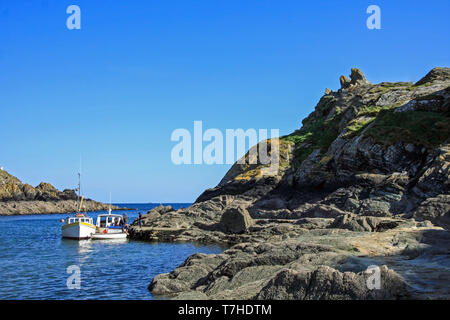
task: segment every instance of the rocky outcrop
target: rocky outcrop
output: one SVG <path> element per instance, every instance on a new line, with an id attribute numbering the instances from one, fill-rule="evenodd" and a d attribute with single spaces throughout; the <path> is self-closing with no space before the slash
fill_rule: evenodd
<path id="1" fill-rule="evenodd" d="M 370 84 L 370 83 L 360 69 L 356 68 L 352 68 L 351 71 L 350 79 L 343 75 L 340 78 L 341 89 L 345 89 L 358 85 L 363 85 Z M 326 94 L 330 94 L 332 92 L 325 92 Z"/>
<path id="2" fill-rule="evenodd" d="M 313 271 L 308 271 L 284 270 L 275 275 L 260 292 L 256 295 L 255 299 L 262 300 L 352 300 L 394 300 L 407 298 L 409 295 L 405 281 L 396 273 L 385 266 L 380 266 L 380 276 L 386 284 L 377 290 L 369 289 L 367 283 L 369 274 L 365 272 L 353 273 L 355 272 L 341 272 L 328 266 L 322 266 Z"/>
<path id="3" fill-rule="evenodd" d="M 350 78 L 340 77 L 341 87 L 337 92 L 327 90 L 310 115 L 302 121 L 302 127 L 291 134 L 267 143 L 270 156 L 279 149 L 278 167 L 271 171 L 263 161 L 249 162 L 261 145 L 254 146 L 239 162 L 233 165 L 217 186 L 202 193 L 191 207 L 149 217 L 144 227 L 132 226 L 130 237 L 150 241 L 195 241 L 205 243 L 218 243 L 234 246 L 219 255 L 195 255 L 170 274 L 157 276 L 149 287 L 154 294 L 167 294 L 178 297 L 201 299 L 263 298 L 286 299 L 395 299 L 417 297 L 449 298 L 448 261 L 450 214 L 449 192 L 450 132 L 450 68 L 435 68 L 417 83 L 401 82 L 386 82 L 372 84 L 359 69 L 352 69 Z M 364 287 L 365 273 L 368 263 L 379 266 L 386 281 L 382 291 L 373 292 Z M 412 271 L 411 263 L 415 264 L 416 271 Z"/>
<path id="4" fill-rule="evenodd" d="M 69 213 L 77 211 L 80 203 L 75 200 L 59 200 L 55 201 L 49 200 L 45 201 L 39 200 L 41 201 L 14 201 L 0 202 L 0 215 L 20 215 L 43 214 L 48 214 Z M 83 207 L 82 211 L 86 211 L 88 212 L 93 211 L 108 210 L 109 205 L 92 200 L 87 200 L 83 202 Z M 116 206 L 115 206 L 111 206 L 112 210 L 125 210 Z"/>
<path id="5" fill-rule="evenodd" d="M 60 191 L 48 183 L 42 182 L 38 186 L 34 187 L 28 184 L 24 184 L 17 178 L 11 175 L 4 170 L 0 170 L 0 215 L 18 215 L 37 214 L 64 213 L 73 212 L 77 210 L 79 204 L 77 200 L 77 195 L 74 190 L 68 189 Z M 90 199 L 86 199 L 83 204 L 83 209 L 87 211 L 96 211 L 108 209 L 108 205 Z M 113 211 L 120 208 L 112 206 Z"/>

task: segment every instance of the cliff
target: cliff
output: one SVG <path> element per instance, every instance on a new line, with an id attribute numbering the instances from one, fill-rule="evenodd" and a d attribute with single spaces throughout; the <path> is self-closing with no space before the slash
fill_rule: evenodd
<path id="1" fill-rule="evenodd" d="M 155 277 L 148 288 L 154 293 L 197 299 L 238 298 L 259 299 L 364 299 L 449 298 L 450 281 L 444 276 L 448 272 L 450 240 L 448 229 L 450 222 L 449 165 L 450 157 L 450 68 L 435 68 L 417 82 L 386 82 L 372 84 L 359 69 L 352 69 L 350 77 L 340 76 L 341 88 L 336 92 L 327 89 L 311 114 L 303 121 L 300 129 L 279 139 L 279 168 L 271 171 L 263 164 L 234 164 L 217 186 L 202 193 L 191 207 L 177 211 L 161 208 L 153 210 L 144 216 L 144 227 L 133 226 L 130 233 L 133 238 L 151 241 L 196 241 L 208 243 L 223 243 L 234 246 L 219 255 L 193 255 L 173 272 Z M 366 287 L 368 265 L 379 265 L 385 281 L 382 289 L 374 292 Z M 269 141 L 270 152 L 276 152 L 273 141 Z"/>
<path id="2" fill-rule="evenodd" d="M 60 191 L 48 183 L 42 182 L 38 186 L 34 187 L 28 184 L 23 184 L 19 179 L 3 170 L 0 170 L 0 215 L 18 215 L 35 214 L 58 213 L 67 213 L 76 211 L 78 207 L 78 203 L 77 196 L 74 190 L 68 189 Z M 83 208 L 87 211 L 107 210 L 108 205 L 92 200 L 88 199 L 84 201 Z M 118 209 L 118 207 L 113 206 L 113 209 Z"/>
<path id="3" fill-rule="evenodd" d="M 295 132 L 280 139 L 281 161 L 280 169 L 271 176 L 262 174 L 263 164 L 249 169 L 247 165 L 234 165 L 215 189 L 207 190 L 197 199 L 197 203 L 213 200 L 217 195 L 225 195 L 245 201 L 251 216 L 287 218 L 301 217 L 319 205 L 331 206 L 355 214 L 386 216 L 402 214 L 426 218 L 448 226 L 449 192 L 448 172 L 450 124 L 449 120 L 450 68 L 436 68 L 416 83 L 382 83 L 374 85 L 368 82 L 359 70 L 352 69 L 351 81 L 342 83 L 343 88 L 336 92 L 327 91 L 316 106 L 314 111 L 303 122 L 303 126 Z"/>

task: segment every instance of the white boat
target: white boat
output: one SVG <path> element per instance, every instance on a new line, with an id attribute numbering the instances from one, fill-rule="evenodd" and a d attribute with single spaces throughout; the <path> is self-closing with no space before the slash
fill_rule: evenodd
<path id="1" fill-rule="evenodd" d="M 64 221 L 65 222 L 62 228 L 62 236 L 63 238 L 79 240 L 85 239 L 89 239 L 95 233 L 96 229 L 95 225 L 93 223 L 93 219 L 85 214 L 81 213 L 82 206 L 84 197 L 81 196 L 81 175 L 79 172 L 79 185 L 78 187 L 80 203 L 76 215 L 71 217 L 67 217 Z"/>
<path id="2" fill-rule="evenodd" d="M 110 208 L 108 214 L 104 214 L 98 215 L 96 223 L 96 232 L 92 235 L 92 239 L 98 240 L 119 239 L 126 239 L 128 234 L 125 226 L 123 216 L 118 214 L 111 214 L 111 210 Z"/>
<path id="3" fill-rule="evenodd" d="M 96 229 L 95 225 L 93 223 L 93 219 L 82 214 L 78 214 L 74 217 L 70 217 L 66 218 L 65 223 L 62 227 L 62 236 L 63 238 L 79 240 L 85 239 L 89 239 L 95 233 Z"/>

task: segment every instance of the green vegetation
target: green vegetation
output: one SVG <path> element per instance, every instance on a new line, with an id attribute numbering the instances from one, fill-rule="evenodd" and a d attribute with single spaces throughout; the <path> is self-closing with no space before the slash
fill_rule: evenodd
<path id="1" fill-rule="evenodd" d="M 351 121 L 349 123 L 346 128 L 346 133 L 344 137 L 347 138 L 352 138 L 360 134 L 375 118 L 380 112 L 385 111 L 392 110 L 396 109 L 399 105 L 383 106 L 370 105 L 368 106 L 361 106 L 356 117 Z"/>
<path id="2" fill-rule="evenodd" d="M 326 113 L 318 106 L 315 112 L 303 121 L 303 126 L 302 128 L 287 136 L 281 138 L 282 140 L 292 142 L 296 144 L 295 157 L 296 163 L 293 165 L 298 165 L 310 155 L 313 150 L 318 149 L 325 153 L 326 151 L 339 134 L 339 124 L 342 118 L 342 115 L 337 108 L 334 115 L 329 119 L 325 118 Z"/>
<path id="3" fill-rule="evenodd" d="M 357 118 L 351 121 L 347 127 L 346 128 L 347 131 L 344 137 L 349 139 L 354 137 L 358 135 L 376 118 L 373 117 L 369 117 L 371 118 Z"/>
<path id="4" fill-rule="evenodd" d="M 446 141 L 450 136 L 450 120 L 449 115 L 436 112 L 418 111 L 395 112 L 391 110 L 380 112 L 375 119 L 372 127 L 366 131 L 365 136 L 369 136 L 373 138 L 375 142 L 386 146 L 391 145 L 397 142 L 412 143 L 418 145 L 422 145 L 428 148 L 434 147 Z"/>
<path id="5" fill-rule="evenodd" d="M 376 116 L 380 111 L 384 110 L 388 110 L 397 108 L 400 105 L 396 105 L 388 106 L 390 105 L 381 106 L 371 105 L 369 106 L 362 106 L 358 111 L 357 117 L 366 116 Z"/>
<path id="6" fill-rule="evenodd" d="M 308 137 L 312 135 L 312 132 L 305 132 L 304 134 L 300 134 L 300 130 L 297 130 L 297 131 L 287 136 L 283 137 L 283 140 L 289 142 L 291 142 L 297 145 L 302 143 L 305 142 Z"/>
<path id="7" fill-rule="evenodd" d="M 393 112 L 399 105 L 385 106 L 378 106 L 373 105 L 361 107 L 358 112 L 357 117 L 351 121 L 346 128 L 347 132 L 344 138 L 351 138 L 361 134 L 364 129 L 370 124 L 374 124 L 365 132 L 365 136 L 369 136 L 373 138 L 375 142 L 387 146 L 397 142 L 412 143 L 418 145 L 422 145 L 428 148 L 434 147 L 442 143 L 450 137 L 450 122 L 449 115 L 436 112 L 416 111 Z"/>
<path id="8" fill-rule="evenodd" d="M 381 95 L 389 91 L 394 90 L 405 90 L 409 91 L 414 90 L 420 87 L 427 87 L 433 84 L 429 82 L 423 84 L 415 85 L 414 83 L 410 82 L 382 82 L 371 89 L 370 88 L 369 93 L 378 93 Z"/>

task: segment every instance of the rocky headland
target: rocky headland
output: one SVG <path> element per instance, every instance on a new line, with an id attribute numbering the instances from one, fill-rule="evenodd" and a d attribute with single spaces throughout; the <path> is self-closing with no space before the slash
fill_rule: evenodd
<path id="1" fill-rule="evenodd" d="M 13 176 L 4 170 L 0 170 L 0 215 L 22 215 L 39 214 L 62 213 L 68 213 L 76 211 L 79 205 L 78 198 L 74 190 L 68 189 L 60 191 L 48 183 L 42 182 L 38 186 L 34 187 L 28 184 L 24 184 L 17 178 Z M 109 205 L 89 199 L 86 199 L 83 203 L 83 210 L 88 211 L 108 210 Z M 116 206 L 112 206 L 113 210 L 121 209 Z"/>
<path id="2" fill-rule="evenodd" d="M 142 229 L 135 222 L 130 231 L 131 238 L 147 241 L 216 243 L 227 245 L 228 249 L 219 254 L 194 254 L 172 272 L 155 276 L 148 288 L 155 296 L 162 295 L 177 299 L 450 299 L 450 195 L 449 191 L 450 131 L 450 68 L 435 68 L 416 83 L 394 82 L 370 83 L 359 69 L 352 69 L 350 77 L 340 76 L 341 88 L 336 92 L 327 89 L 311 114 L 303 120 L 301 129 L 279 139 L 279 169 L 271 172 L 262 164 L 234 164 L 217 186 L 202 193 L 191 207 L 178 210 L 161 206 L 150 211 L 144 216 Z M 366 285 L 371 273 L 366 271 L 369 266 L 378 266 L 382 286 L 374 289 Z"/>

